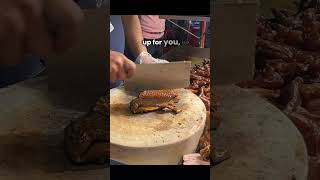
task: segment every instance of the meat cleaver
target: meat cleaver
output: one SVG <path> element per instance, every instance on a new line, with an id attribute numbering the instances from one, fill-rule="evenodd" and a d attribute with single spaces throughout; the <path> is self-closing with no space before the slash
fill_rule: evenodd
<path id="1" fill-rule="evenodd" d="M 97 9 L 87 9 L 83 10 L 85 15 L 85 21 L 81 30 L 81 36 L 77 45 L 72 49 L 62 54 L 54 55 L 48 58 L 48 81 L 50 100 L 58 107 L 76 110 L 84 112 L 89 111 L 96 101 L 98 97 L 103 96 L 107 91 L 108 83 L 108 76 L 107 74 L 109 71 L 107 63 L 109 44 L 109 21 L 108 10 L 96 8 Z"/>
<path id="2" fill-rule="evenodd" d="M 132 78 L 131 78 L 124 82 L 125 90 L 137 93 L 144 90 L 151 90 L 170 89 L 185 88 L 190 85 L 190 77 L 191 61 L 179 61 L 175 62 L 155 64 L 137 64 L 136 71 Z"/>

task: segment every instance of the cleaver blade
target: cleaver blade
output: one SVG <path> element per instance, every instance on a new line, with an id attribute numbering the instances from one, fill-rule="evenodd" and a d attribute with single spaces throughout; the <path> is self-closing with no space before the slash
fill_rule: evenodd
<path id="1" fill-rule="evenodd" d="M 155 64 L 138 64 L 136 67 L 136 71 L 132 78 L 131 78 L 124 82 L 125 90 L 137 93 L 144 90 L 151 90 L 170 89 L 187 88 L 190 84 L 190 77 L 191 61 L 179 61 L 175 62 Z"/>

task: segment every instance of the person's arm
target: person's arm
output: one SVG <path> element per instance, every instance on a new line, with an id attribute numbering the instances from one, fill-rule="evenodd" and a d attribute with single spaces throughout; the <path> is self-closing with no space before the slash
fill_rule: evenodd
<path id="1" fill-rule="evenodd" d="M 138 15 L 125 15 L 123 16 L 122 17 L 123 24 L 126 40 L 126 41 L 131 52 L 135 58 L 139 56 L 141 52 L 147 52 L 147 51 L 146 47 L 142 44 L 144 38 L 143 37 L 142 31 L 139 18 L 138 19 Z"/>
<path id="2" fill-rule="evenodd" d="M 143 40 L 144 40 L 140 23 L 140 19 L 139 19 L 138 15 L 125 15 L 127 16 L 122 16 L 123 25 L 127 44 L 132 54 L 136 59 L 135 63 L 142 63 L 146 64 L 155 63 L 167 63 L 168 61 L 153 58 L 151 54 L 148 53 L 147 49 L 143 44 Z"/>

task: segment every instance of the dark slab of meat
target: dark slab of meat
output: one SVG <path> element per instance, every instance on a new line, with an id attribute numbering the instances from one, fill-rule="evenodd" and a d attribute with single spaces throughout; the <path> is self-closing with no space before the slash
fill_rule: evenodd
<path id="1" fill-rule="evenodd" d="M 71 122 L 65 129 L 65 150 L 67 155 L 72 162 L 80 164 L 89 163 L 105 164 L 108 160 L 109 154 L 109 125 L 107 121 L 107 116 L 109 113 L 109 103 L 107 100 L 107 96 L 99 100 L 93 111 L 80 118 L 76 120 Z"/>

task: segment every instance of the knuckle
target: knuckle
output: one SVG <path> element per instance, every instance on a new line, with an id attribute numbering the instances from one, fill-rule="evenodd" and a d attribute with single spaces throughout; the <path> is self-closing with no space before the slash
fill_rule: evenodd
<path id="1" fill-rule="evenodd" d="M 119 56 L 117 59 L 116 57 L 116 62 L 115 62 L 117 66 L 122 66 L 123 63 L 121 58 Z"/>

